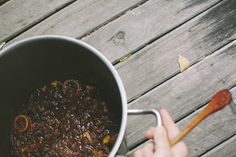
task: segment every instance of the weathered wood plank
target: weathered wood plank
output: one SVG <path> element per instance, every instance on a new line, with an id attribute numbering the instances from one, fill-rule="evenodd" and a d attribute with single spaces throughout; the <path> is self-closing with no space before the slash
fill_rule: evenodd
<path id="1" fill-rule="evenodd" d="M 209 10 L 203 14 L 190 21 L 156 41 L 146 47 L 132 56 L 127 60 L 115 66 L 122 79 L 126 89 L 127 95 L 129 100 L 133 99 L 139 96 L 143 93 L 162 83 L 164 81 L 179 73 L 178 55 L 182 55 L 188 58 L 192 64 L 208 55 L 224 45 L 236 37 L 236 6 L 236 2 L 233 0 L 228 0 L 217 6 Z"/>
<path id="2" fill-rule="evenodd" d="M 208 8 L 223 0 L 197 0 L 194 2 L 183 0 L 166 1 L 164 0 L 151 0 L 136 9 L 130 11 L 113 22 L 109 23 L 88 37 L 81 39 L 94 46 L 102 52 L 111 62 L 132 51 L 138 48 L 154 38 L 162 35 L 166 32 L 184 22 Z M 91 30 L 98 25 L 102 25 L 104 21 L 108 20 L 107 16 L 111 17 L 116 15 L 123 9 L 128 8 L 136 3 L 141 3 L 145 0 L 133 0 L 119 2 L 119 0 L 107 0 L 99 1 L 99 3 L 91 4 L 91 0 L 88 1 L 78 2 L 77 5 L 81 5 L 81 3 L 89 4 L 86 9 L 78 13 L 75 4 L 67 8 L 62 12 L 57 14 L 49 18 L 37 26 L 17 37 L 14 41 L 34 35 L 51 34 L 56 34 L 67 35 L 73 37 L 79 37 L 87 33 L 86 32 Z"/>
<path id="3" fill-rule="evenodd" d="M 232 106 L 227 106 L 222 110 L 217 112 L 210 116 L 199 124 L 196 128 L 194 128 L 190 134 L 185 137 L 184 141 L 186 144 L 188 148 L 189 152 L 189 157 L 196 157 L 218 145 L 226 139 L 232 136 L 236 135 L 236 125 L 234 125 L 236 122 L 236 115 L 232 110 Z M 217 147 L 208 153 L 207 153 L 202 157 L 213 156 L 225 156 L 235 156 L 235 143 L 235 138 L 218 147 Z M 200 112 L 201 112 L 204 107 L 202 107 L 202 108 L 196 111 L 177 123 L 181 130 Z M 233 96 L 234 100 L 236 100 L 236 88 L 232 88 L 231 92 Z M 127 153 L 127 156 L 133 156 L 133 153 L 138 149 L 135 149 Z M 229 147 L 223 151 L 222 150 L 227 146 Z M 139 148 L 143 146 L 144 145 L 140 145 Z M 148 143 L 147 141 L 145 144 Z"/>
<path id="4" fill-rule="evenodd" d="M 226 139 L 236 134 L 236 125 L 234 125 L 236 122 L 236 116 L 232 111 L 231 107 L 227 105 L 227 107 L 220 111 L 212 115 L 206 119 L 189 134 L 184 140 L 187 146 L 188 146 L 189 154 L 190 157 L 195 157 L 200 155 L 210 149 L 221 143 Z M 201 109 L 191 115 L 183 120 L 177 125 L 179 125 L 181 129 L 189 123 L 202 109 Z M 236 90 L 234 90 L 234 95 L 236 94 Z"/>
<path id="5" fill-rule="evenodd" d="M 160 36 L 195 16 L 207 8 L 221 1 L 222 0 L 195 0 L 195 2 L 183 0 L 174 0 L 170 1 L 162 0 L 151 0 L 143 5 L 127 13 L 127 14 L 103 27 L 89 36 L 83 39 L 85 41 L 92 45 L 96 48 L 100 50 L 112 62 L 133 51 L 136 50 L 146 44 L 150 41 Z"/>
<path id="6" fill-rule="evenodd" d="M 195 157 L 200 155 L 204 152 L 219 144 L 227 138 L 236 134 L 236 126 L 234 125 L 236 122 L 236 115 L 234 114 L 229 106 L 226 107 L 226 108 L 221 111 L 218 112 L 209 117 L 201 123 L 195 128 L 192 131 L 184 140 L 188 148 L 189 152 L 189 157 Z M 207 156 L 218 157 L 226 156 L 229 157 L 235 157 L 236 152 L 235 151 L 236 142 L 235 137 L 233 141 L 230 141 L 226 142 L 221 146 L 217 147 L 208 153 L 202 156 L 205 157 L 209 157 Z M 178 126 L 182 129 L 189 121 L 195 117 L 197 113 L 198 113 L 203 109 L 201 109 L 192 114 L 188 117 L 179 123 L 178 122 Z M 138 149 L 145 145 L 145 144 L 149 142 L 149 141 L 144 144 L 139 146 L 139 148 L 133 150 L 127 153 L 127 156 L 133 156 L 134 152 Z"/>
<path id="7" fill-rule="evenodd" d="M 15 39 L 14 41 L 24 38 L 37 35 L 54 34 L 61 35 L 65 35 L 76 38 L 82 36 L 87 33 L 91 31 L 97 27 L 104 24 L 113 18 L 124 12 L 128 9 L 139 5 L 143 3 L 148 0 L 91 0 L 84 1 L 78 1 L 53 15 L 30 29 Z"/>
<path id="8" fill-rule="evenodd" d="M 135 152 L 136 151 L 140 149 L 147 144 L 152 142 L 153 141 L 149 140 L 143 143 L 144 144 L 139 145 L 130 151 L 129 151 L 124 155 L 127 157 L 133 157 Z"/>
<path id="9" fill-rule="evenodd" d="M 235 136 L 231 138 L 225 142 L 221 144 L 215 148 L 203 155 L 201 156 L 204 157 L 235 157 L 236 155 L 236 136 Z"/>
<path id="10" fill-rule="evenodd" d="M 1 5 L 7 2 L 9 0 L 0 0 L 0 5 Z"/>
<path id="11" fill-rule="evenodd" d="M 172 79 L 164 83 L 145 95 L 129 104 L 129 108 L 152 108 L 157 109 L 161 107 L 167 108 L 172 114 L 175 120 L 181 119 L 183 117 L 187 115 L 204 104 L 209 100 L 210 96 L 214 94 L 214 92 L 222 88 L 227 88 L 232 86 L 236 84 L 236 52 L 236 42 L 233 42 L 207 58 L 192 67 L 184 72 L 176 76 Z M 132 146 L 136 141 L 141 139 L 141 137 L 144 137 L 145 129 L 146 128 L 150 127 L 150 122 L 154 121 L 146 118 L 137 118 L 130 117 L 128 121 L 127 130 L 128 146 Z M 138 127 L 141 123 L 142 127 Z"/>
<path id="12" fill-rule="evenodd" d="M 69 3 L 74 1 L 76 0 L 22 0 L 12 0 L 7 3 L 1 6 L 0 7 L 0 42 L 8 40 L 12 37 L 18 34 L 24 30 L 28 28 L 42 19 L 53 13 L 60 8 L 67 5 Z"/>

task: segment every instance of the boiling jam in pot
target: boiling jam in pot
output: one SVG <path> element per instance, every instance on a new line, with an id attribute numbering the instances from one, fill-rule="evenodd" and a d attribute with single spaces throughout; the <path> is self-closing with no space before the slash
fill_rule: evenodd
<path id="1" fill-rule="evenodd" d="M 83 85 L 78 80 L 67 80 L 63 82 L 56 81 L 37 89 L 31 93 L 28 102 L 24 104 L 22 110 L 19 111 L 13 120 L 11 136 L 12 150 L 12 155 L 18 157 L 99 157 L 104 157 L 108 155 L 114 144 L 118 134 L 119 125 L 117 121 L 114 120 L 114 113 L 111 113 L 105 101 L 102 100 L 98 91 L 93 86 Z"/>

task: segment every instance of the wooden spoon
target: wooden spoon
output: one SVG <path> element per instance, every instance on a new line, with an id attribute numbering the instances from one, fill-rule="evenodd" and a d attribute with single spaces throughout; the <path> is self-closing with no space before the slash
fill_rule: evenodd
<path id="1" fill-rule="evenodd" d="M 180 134 L 170 141 L 170 143 L 171 147 L 177 143 L 181 140 L 198 124 L 204 119 L 211 114 L 223 108 L 231 102 L 232 98 L 232 96 L 228 89 L 224 89 L 219 91 L 211 98 L 211 99 L 209 103 L 207 105 L 202 112 L 200 112 L 190 124 L 186 126 L 184 130 L 180 132 Z"/>

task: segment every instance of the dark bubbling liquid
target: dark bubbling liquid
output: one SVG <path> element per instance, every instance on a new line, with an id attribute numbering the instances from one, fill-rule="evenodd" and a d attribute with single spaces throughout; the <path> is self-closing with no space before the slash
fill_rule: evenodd
<path id="1" fill-rule="evenodd" d="M 12 151 L 12 155 L 18 157 L 99 157 L 104 157 L 108 155 L 112 148 L 118 135 L 119 125 L 114 119 L 113 115 L 108 108 L 106 103 L 100 97 L 94 86 L 85 86 L 81 84 L 76 80 L 67 80 L 64 82 L 55 81 L 48 85 L 46 85 L 32 92 L 28 101 L 18 113 L 13 121 L 13 126 L 11 134 Z"/>

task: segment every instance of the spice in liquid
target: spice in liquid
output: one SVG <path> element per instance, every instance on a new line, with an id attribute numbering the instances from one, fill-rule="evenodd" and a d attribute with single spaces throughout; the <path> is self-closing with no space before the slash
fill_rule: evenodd
<path id="1" fill-rule="evenodd" d="M 12 155 L 18 157 L 89 157 L 87 156 L 96 157 L 104 157 L 108 155 L 114 144 L 118 134 L 119 124 L 112 118 L 112 114 L 104 101 L 99 98 L 99 93 L 91 86 L 84 86 L 76 80 L 67 80 L 63 83 L 56 81 L 52 82 L 51 84 L 37 89 L 31 94 L 28 102 L 15 118 L 13 122 L 13 128 L 11 133 Z"/>

